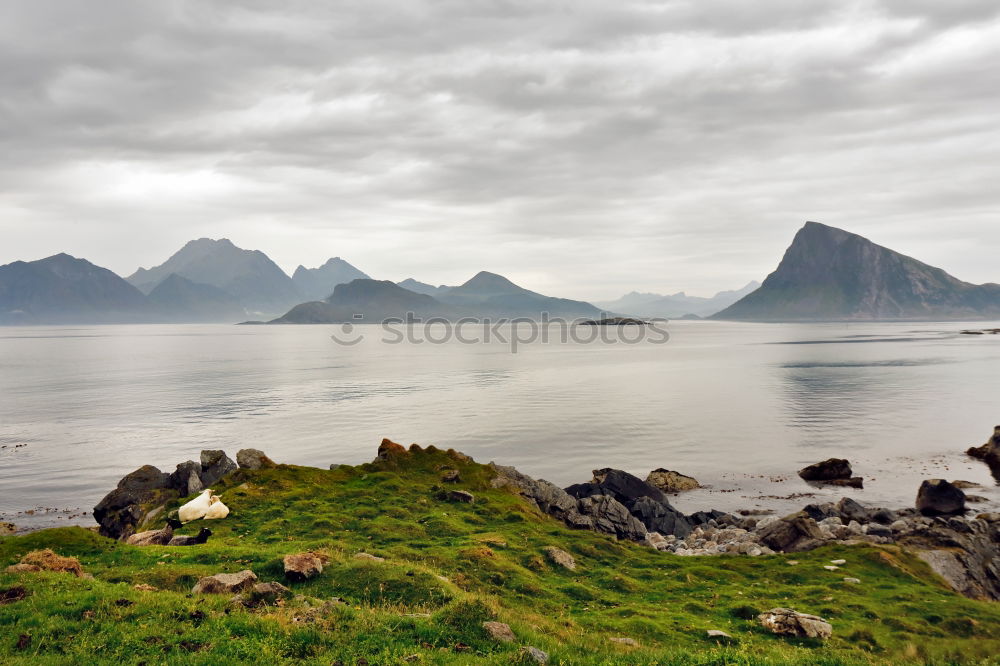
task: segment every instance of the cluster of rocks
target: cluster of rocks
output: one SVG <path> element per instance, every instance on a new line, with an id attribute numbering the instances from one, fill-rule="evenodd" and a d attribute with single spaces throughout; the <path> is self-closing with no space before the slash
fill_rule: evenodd
<path id="1" fill-rule="evenodd" d="M 490 464 L 496 473 L 492 486 L 509 488 L 533 502 L 540 510 L 574 528 L 590 530 L 645 543 L 656 549 L 684 556 L 707 556 L 729 554 L 756 556 L 807 551 L 833 542 L 909 545 L 958 591 L 970 597 L 1000 600 L 1000 514 L 985 514 L 966 519 L 965 495 L 961 489 L 944 479 L 927 480 L 921 485 L 914 508 L 898 510 L 868 507 L 846 496 L 836 503 L 811 504 L 788 516 L 740 516 L 714 511 L 686 515 L 674 508 L 662 490 L 624 471 L 611 469 L 595 470 L 593 480 L 562 489 L 545 480 L 535 480 L 512 467 Z M 812 467 L 813 471 L 827 469 L 827 476 L 854 479 L 848 461 L 833 459 Z"/>
<path id="2" fill-rule="evenodd" d="M 642 541 L 650 531 L 685 537 L 697 526 L 726 515 L 720 511 L 698 512 L 686 515 L 674 508 L 663 490 L 624 471 L 607 468 L 594 471 L 590 482 L 573 485 L 563 489 L 545 480 L 535 480 L 511 467 L 489 463 L 497 474 L 491 482 L 494 487 L 511 489 L 533 502 L 541 511 L 557 518 L 573 528 L 593 530 L 629 540 Z"/>
<path id="3" fill-rule="evenodd" d="M 167 502 L 200 492 L 241 468 L 254 469 L 275 465 L 263 452 L 256 449 L 243 449 L 237 453 L 237 464 L 221 450 L 203 450 L 200 455 L 200 462 L 186 461 L 177 465 L 174 472 L 166 473 L 151 465 L 145 465 L 123 477 L 118 483 L 116 488 L 109 493 L 94 507 L 93 514 L 100 527 L 99 532 L 104 536 L 117 539 L 124 539 L 133 534 L 138 526 L 164 509 Z"/>

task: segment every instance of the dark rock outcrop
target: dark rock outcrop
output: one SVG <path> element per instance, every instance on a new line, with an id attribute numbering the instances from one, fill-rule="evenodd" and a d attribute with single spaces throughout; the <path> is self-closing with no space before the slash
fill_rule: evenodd
<path id="1" fill-rule="evenodd" d="M 897 543 L 916 549 L 918 555 L 928 563 L 953 589 L 970 598 L 1000 601 L 1000 522 L 978 518 L 971 520 L 954 517 L 946 518 L 939 517 L 932 519 L 923 518 L 911 523 L 896 537 Z"/>
<path id="2" fill-rule="evenodd" d="M 803 480 L 810 481 L 827 481 L 839 479 L 849 479 L 852 475 L 852 467 L 847 459 L 831 458 L 824 461 L 813 464 L 799 470 L 798 474 Z"/>
<path id="3" fill-rule="evenodd" d="M 200 457 L 202 471 L 200 477 L 201 482 L 204 487 L 209 487 L 225 476 L 237 470 L 238 465 L 221 450 L 202 450 Z"/>
<path id="4" fill-rule="evenodd" d="M 134 533 L 136 528 L 144 519 L 151 509 L 177 495 L 169 486 L 170 477 L 155 467 L 146 465 L 128 474 L 119 481 L 118 486 L 102 499 L 93 509 L 93 516 L 100 526 L 100 534 L 107 537 L 118 539 L 124 538 Z"/>
<path id="5" fill-rule="evenodd" d="M 490 463 L 490 467 L 498 474 L 490 483 L 494 488 L 506 488 L 514 490 L 534 503 L 540 511 L 561 520 L 571 527 L 579 529 L 594 529 L 592 521 L 589 517 L 582 515 L 579 509 L 577 500 L 559 487 L 542 479 L 536 480 L 523 474 L 513 467 Z"/>
<path id="6" fill-rule="evenodd" d="M 918 491 L 916 502 L 916 509 L 925 515 L 952 515 L 964 513 L 966 496 L 964 492 L 946 480 L 942 479 L 931 479 L 923 481 Z"/>
<path id="7" fill-rule="evenodd" d="M 122 478 L 115 489 L 107 495 L 94 507 L 93 514 L 100 527 L 100 534 L 114 539 L 124 539 L 133 534 L 139 525 L 155 516 L 169 501 L 197 493 L 239 468 L 222 450 L 203 450 L 201 454 L 201 462 L 187 461 L 178 465 L 173 473 L 167 474 L 150 465 L 143 466 Z"/>
<path id="8" fill-rule="evenodd" d="M 804 512 L 798 512 L 768 524 L 759 531 L 759 541 L 776 552 L 800 552 L 813 549 L 823 544 L 824 536 L 816 522 Z"/>
<path id="9" fill-rule="evenodd" d="M 641 497 L 632 504 L 631 511 L 640 522 L 650 531 L 662 534 L 671 534 L 682 538 L 691 532 L 692 524 L 683 514 L 666 504 L 654 500 L 648 497 Z"/>
<path id="10" fill-rule="evenodd" d="M 990 468 L 992 474 L 1000 483 L 1000 425 L 995 427 L 992 437 L 983 445 L 976 447 L 972 447 L 967 450 L 967 454 L 973 457 L 985 461 Z"/>
<path id="11" fill-rule="evenodd" d="M 647 532 L 645 525 L 638 519 L 623 505 L 612 497 L 601 495 L 594 495 L 577 500 L 580 513 L 591 519 L 592 528 L 596 531 L 614 535 L 620 538 L 638 541 L 644 538 Z"/>
<path id="12" fill-rule="evenodd" d="M 845 524 L 853 520 L 862 523 L 868 522 L 871 514 L 871 510 L 865 507 L 855 500 L 845 497 L 838 501 L 835 507 L 838 515 Z"/>
<path id="13" fill-rule="evenodd" d="M 201 480 L 201 476 L 202 468 L 200 463 L 189 460 L 188 461 L 178 464 L 175 471 L 170 474 L 169 487 L 176 489 L 183 496 L 193 495 L 204 491 L 204 485 Z"/>
<path id="14" fill-rule="evenodd" d="M 591 482 L 573 485 L 565 489 L 567 493 L 579 499 L 597 495 L 609 496 L 616 500 L 643 522 L 648 531 L 655 531 L 665 534 L 676 534 L 682 537 L 690 532 L 692 523 L 685 515 L 674 508 L 663 491 L 626 472 L 608 468 L 593 471 L 594 478 Z"/>

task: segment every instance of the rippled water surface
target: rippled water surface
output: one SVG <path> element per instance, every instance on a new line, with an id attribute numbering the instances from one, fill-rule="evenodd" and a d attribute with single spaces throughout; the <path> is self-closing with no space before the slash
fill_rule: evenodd
<path id="1" fill-rule="evenodd" d="M 147 462 L 166 470 L 206 448 L 261 448 L 278 461 L 320 466 L 370 461 L 381 438 L 458 448 L 481 461 L 496 460 L 563 485 L 589 479 L 592 469 L 612 466 L 644 476 L 651 468 L 666 467 L 692 475 L 711 487 L 676 498 L 679 508 L 795 507 L 844 492 L 810 487 L 794 475 L 801 466 L 832 456 L 848 457 L 866 481 L 865 491 L 847 491 L 858 499 L 891 506 L 910 505 L 922 477 L 961 478 L 985 484 L 981 494 L 995 506 L 1000 494 L 985 466 L 961 455 L 968 446 L 984 442 L 1000 418 L 1000 335 L 960 336 L 963 324 L 848 324 L 784 325 L 672 322 L 668 344 L 531 344 L 512 354 L 505 344 L 383 344 L 378 328 L 360 327 L 367 337 L 354 347 L 333 344 L 333 327 L 135 326 L 0 329 L 0 510 L 4 518 L 24 527 L 90 521 L 78 511 L 89 510 L 124 474 Z"/>

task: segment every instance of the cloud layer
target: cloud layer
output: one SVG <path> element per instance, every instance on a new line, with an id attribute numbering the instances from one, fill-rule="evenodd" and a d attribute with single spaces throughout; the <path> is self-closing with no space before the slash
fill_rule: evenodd
<path id="1" fill-rule="evenodd" d="M 807 218 L 841 226 L 974 281 L 1000 281 L 994 249 L 1000 243 L 996 63 L 1000 61 L 1000 8 L 990 0 L 775 1 L 697 0 L 678 2 L 567 0 L 360 0 L 353 2 L 58 1 L 10 0 L 0 10 L 0 263 L 67 251 L 124 273 L 162 261 L 190 238 L 227 236 L 243 247 L 263 249 L 288 270 L 340 255 L 376 277 L 455 283 L 482 269 L 503 273 L 534 289 L 572 297 L 603 299 L 633 289 L 706 293 L 739 286 L 772 270 L 793 233 Z"/>

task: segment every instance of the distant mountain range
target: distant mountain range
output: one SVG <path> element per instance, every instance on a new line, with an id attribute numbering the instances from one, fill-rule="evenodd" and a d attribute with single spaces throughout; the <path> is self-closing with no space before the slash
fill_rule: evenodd
<path id="1" fill-rule="evenodd" d="M 18 261 L 0 267 L 0 324 L 120 323 L 131 323 L 147 320 L 156 316 L 154 310 L 144 294 L 111 271 L 63 253 L 39 260 L 28 262 Z"/>
<path id="2" fill-rule="evenodd" d="M 235 297 L 248 311 L 266 313 L 281 312 L 304 299 L 294 283 L 264 252 L 240 249 L 227 239 L 216 240 L 203 238 L 189 242 L 160 266 L 149 269 L 141 268 L 126 280 L 145 293 L 149 293 L 168 276 L 175 274 L 196 283 L 214 286 Z"/>
<path id="3" fill-rule="evenodd" d="M 761 287 L 713 317 L 717 319 L 767 321 L 837 320 L 894 320 L 973 319 L 1000 316 L 1000 284 L 975 285 L 958 280 L 944 271 L 876 244 L 861 236 L 815 222 L 808 222 L 797 233 L 777 269 L 767 277 Z"/>
<path id="4" fill-rule="evenodd" d="M 686 315 L 696 315 L 700 317 L 707 317 L 729 306 L 760 287 L 760 282 L 752 281 L 740 289 L 720 292 L 711 297 L 703 297 L 687 296 L 684 292 L 668 295 L 649 293 L 631 292 L 614 301 L 595 302 L 595 304 L 609 311 L 624 313 L 634 316 L 647 317 L 680 318 Z"/>
<path id="5" fill-rule="evenodd" d="M 316 301 L 325 299 L 331 295 L 337 285 L 345 284 L 357 279 L 371 279 L 369 276 L 339 257 L 335 257 L 328 260 L 323 266 L 313 269 L 308 269 L 300 265 L 293 274 L 292 279 L 298 290 L 301 300 L 310 301 Z"/>
<path id="6" fill-rule="evenodd" d="M 483 271 L 462 285 L 438 291 L 437 297 L 412 291 L 392 282 L 361 279 L 338 286 L 326 301 L 299 304 L 284 316 L 270 322 L 278 324 L 298 323 L 303 324 L 352 322 L 365 323 L 377 323 L 388 318 L 404 319 L 410 314 L 420 319 L 439 317 L 451 320 L 463 317 L 522 318 L 537 320 L 546 312 L 553 317 L 575 318 L 599 316 L 602 311 L 589 303 L 545 296 L 518 286 L 502 276 Z M 410 283 L 423 284 L 410 279 Z"/>
<path id="7" fill-rule="evenodd" d="M 433 296 L 438 296 L 454 288 L 443 284 L 436 287 L 432 285 L 418 281 L 412 278 L 409 278 L 397 283 L 400 287 L 418 293 Z"/>
<path id="8" fill-rule="evenodd" d="M 241 249 L 227 239 L 215 240 L 204 238 L 188 243 L 161 265 L 148 269 L 141 268 L 126 279 L 84 260 L 63 254 L 32 262 L 19 261 L 0 267 L 0 324 L 55 324 L 205 322 L 235 323 L 253 316 L 274 316 L 307 299 L 331 295 L 336 285 L 366 275 L 340 258 L 333 258 L 317 269 L 298 268 L 294 281 L 262 252 Z"/>
<path id="9" fill-rule="evenodd" d="M 581 301 L 551 297 L 520 287 L 497 273 L 481 272 L 460 286 L 433 286 L 410 278 L 398 284 L 375 280 L 337 256 L 315 269 L 299 267 L 291 278 L 262 252 L 241 249 L 225 238 L 192 240 L 158 267 L 138 270 L 126 280 L 106 269 L 64 253 L 31 262 L 17 261 L 0 267 L 0 324 L 81 324 L 100 323 L 237 322 L 249 319 L 272 319 L 276 323 L 375 322 L 412 313 L 416 317 L 540 318 L 543 312 L 553 317 L 596 319 L 606 315 L 674 318 L 711 315 L 715 319 L 764 321 L 1000 319 L 1000 284 L 968 284 L 938 269 L 878 245 L 858 235 L 810 221 L 796 235 L 777 269 L 759 286 L 753 281 L 740 290 L 721 292 L 710 298 L 632 292 L 617 300 L 594 305 Z"/>
<path id="10" fill-rule="evenodd" d="M 302 303 L 296 306 L 283 316 L 269 323 L 278 324 L 312 324 L 349 322 L 356 323 L 377 323 L 390 318 L 406 318 L 411 313 L 416 318 L 423 319 L 438 317 L 451 320 L 463 316 L 463 312 L 428 295 L 409 291 L 390 281 L 381 281 L 369 279 L 359 279 L 346 284 L 337 285 L 329 298 L 322 301 Z"/>

